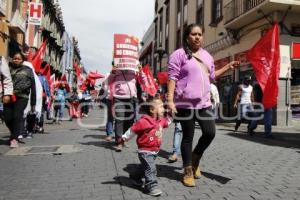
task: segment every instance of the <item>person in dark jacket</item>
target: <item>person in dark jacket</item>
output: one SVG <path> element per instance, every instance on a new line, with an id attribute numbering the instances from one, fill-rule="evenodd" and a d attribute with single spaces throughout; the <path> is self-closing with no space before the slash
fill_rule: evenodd
<path id="1" fill-rule="evenodd" d="M 4 105 L 4 119 L 7 126 L 11 134 L 10 139 L 10 148 L 14 148 L 18 147 L 18 137 L 23 129 L 22 127 L 24 118 L 23 120 L 24 111 L 28 103 L 29 98 L 30 96 L 31 111 L 35 113 L 36 98 L 36 94 L 35 81 L 32 69 L 28 67 L 23 65 L 25 59 L 23 53 L 18 52 L 13 55 L 12 63 L 10 63 L 10 71 L 13 83 L 13 95 L 12 102 Z"/>

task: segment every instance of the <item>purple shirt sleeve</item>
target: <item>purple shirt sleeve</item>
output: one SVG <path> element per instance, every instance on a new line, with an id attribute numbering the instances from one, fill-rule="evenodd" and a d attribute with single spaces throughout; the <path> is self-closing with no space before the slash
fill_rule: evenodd
<path id="1" fill-rule="evenodd" d="M 212 62 L 210 72 L 210 80 L 215 80 L 215 68 L 214 61 L 212 58 Z"/>
<path id="2" fill-rule="evenodd" d="M 178 49 L 177 51 L 173 52 L 170 56 L 168 64 L 168 74 L 169 80 L 172 80 L 177 81 L 180 73 L 181 65 L 181 57 L 180 52 Z"/>

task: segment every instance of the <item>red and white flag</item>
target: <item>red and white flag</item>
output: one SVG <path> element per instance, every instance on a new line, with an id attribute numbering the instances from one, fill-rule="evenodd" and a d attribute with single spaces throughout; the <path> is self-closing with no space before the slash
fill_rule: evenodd
<path id="1" fill-rule="evenodd" d="M 34 67 L 36 72 L 39 72 L 41 68 L 41 65 L 43 61 L 43 57 L 46 50 L 47 42 L 47 40 L 45 40 L 36 53 L 33 58 L 31 62 Z"/>
<path id="2" fill-rule="evenodd" d="M 277 105 L 277 99 L 279 90 L 278 83 L 279 76 L 280 70 L 280 65 L 279 32 L 279 28 L 278 23 L 275 23 L 265 34 L 254 46 L 247 54 L 248 58 L 252 65 L 258 82 L 263 92 L 263 104 L 265 108 L 272 108 Z"/>
<path id="3" fill-rule="evenodd" d="M 143 67 L 142 72 L 143 70 L 143 74 L 142 76 L 140 75 L 138 76 L 138 80 L 141 86 L 142 90 L 146 92 L 148 94 L 152 96 L 153 96 L 157 93 L 158 87 L 158 86 L 154 80 L 154 78 L 150 69 L 150 67 L 151 66 L 147 65 Z"/>

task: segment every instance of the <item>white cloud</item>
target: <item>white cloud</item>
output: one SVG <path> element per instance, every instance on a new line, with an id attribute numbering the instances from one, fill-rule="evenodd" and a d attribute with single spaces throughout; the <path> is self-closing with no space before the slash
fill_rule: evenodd
<path id="1" fill-rule="evenodd" d="M 62 8 L 64 21 L 67 32 L 77 37 L 79 42 L 79 46 L 81 53 L 82 60 L 87 69 L 96 69 L 102 73 L 106 73 L 110 71 L 110 65 L 112 60 L 113 36 L 114 33 L 122 33 L 134 35 L 140 38 L 140 39 L 147 30 L 153 20 L 154 14 L 154 0 L 86 0 L 82 1 L 74 0 L 60 0 L 59 2 Z"/>

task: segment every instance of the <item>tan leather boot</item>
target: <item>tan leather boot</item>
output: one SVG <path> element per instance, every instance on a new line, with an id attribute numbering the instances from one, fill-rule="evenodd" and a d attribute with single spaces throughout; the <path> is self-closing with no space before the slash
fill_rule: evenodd
<path id="1" fill-rule="evenodd" d="M 189 187 L 195 187 L 195 183 L 193 173 L 192 166 L 187 166 L 189 167 L 185 167 L 184 170 L 184 174 L 182 180 L 183 185 Z"/>
<path id="2" fill-rule="evenodd" d="M 201 157 L 193 153 L 192 156 L 192 164 L 193 174 L 195 179 L 199 179 L 201 177 L 201 173 L 199 165 L 200 159 Z"/>

